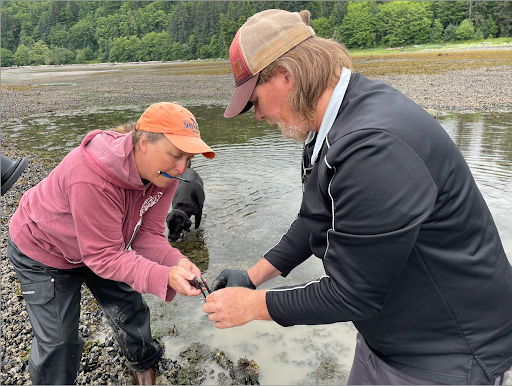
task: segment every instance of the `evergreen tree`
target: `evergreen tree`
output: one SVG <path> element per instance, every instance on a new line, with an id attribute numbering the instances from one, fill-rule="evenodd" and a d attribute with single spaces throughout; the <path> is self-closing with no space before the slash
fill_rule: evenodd
<path id="1" fill-rule="evenodd" d="M 430 37 L 432 20 L 432 13 L 429 2 L 407 2 L 394 1 L 383 4 L 380 8 L 378 16 L 378 28 L 382 36 L 381 44 L 387 44 L 392 47 L 401 46 L 411 44 L 420 44 L 428 42 Z"/>
<path id="2" fill-rule="evenodd" d="M 364 1 L 366 2 L 351 2 L 347 8 L 347 15 L 344 17 L 343 24 L 336 30 L 343 43 L 349 48 L 370 48 L 376 46 L 377 42 L 377 31 L 376 27 L 377 23 L 377 17 L 372 9 L 374 7 L 375 3 Z"/>
<path id="3" fill-rule="evenodd" d="M 194 34 L 193 34 L 189 36 L 188 47 L 188 54 L 187 59 L 197 59 L 198 57 L 198 52 L 197 54 L 198 47 L 196 38 Z"/>
<path id="4" fill-rule="evenodd" d="M 2 2 L 1 19 L 0 25 L 1 29 L 1 46 L 12 51 L 15 51 L 19 43 L 19 33 L 21 28 L 20 24 L 14 15 L 14 10 L 11 8 L 4 7 L 5 2 Z"/>
<path id="5" fill-rule="evenodd" d="M 334 28 L 329 19 L 325 18 L 326 17 L 322 17 L 320 18 L 315 20 L 311 20 L 311 25 L 317 35 L 318 36 L 324 38 L 333 38 Z"/>
<path id="6" fill-rule="evenodd" d="M 461 22 L 461 23 L 457 28 L 455 32 L 455 38 L 460 41 L 472 39 L 474 36 L 474 28 L 473 24 L 470 19 L 466 19 Z"/>
<path id="7" fill-rule="evenodd" d="M 29 50 L 25 45 L 21 44 L 20 44 L 17 49 L 14 55 L 14 61 L 16 65 L 21 66 L 26 66 L 30 64 L 29 54 Z"/>
<path id="8" fill-rule="evenodd" d="M 41 49 L 41 41 L 50 49 L 50 63 L 64 63 L 97 60 L 173 60 L 191 58 L 227 57 L 229 47 L 239 27 L 255 13 L 268 9 L 283 9 L 294 12 L 308 9 L 312 14 L 311 24 L 319 36 L 338 39 L 351 48 L 365 48 L 380 45 L 396 46 L 473 38 L 512 37 L 512 1 L 337 1 L 110 1 L 2 1 L 1 6 L 1 46 L 6 56 L 2 63 L 31 63 L 26 54 L 38 43 L 37 50 Z"/>
<path id="9" fill-rule="evenodd" d="M 512 2 L 504 1 L 499 4 L 499 7 L 496 15 L 498 20 L 496 22 L 499 28 L 500 32 L 500 37 L 508 37 L 512 36 Z"/>
<path id="10" fill-rule="evenodd" d="M 216 34 L 212 36 L 212 37 L 209 44 L 209 53 L 211 58 L 219 58 L 221 54 L 222 50 L 222 47 L 221 42 L 217 35 Z"/>
<path id="11" fill-rule="evenodd" d="M 33 45 L 32 49 L 28 52 L 29 60 L 30 64 L 39 65 L 47 64 L 51 61 L 50 54 L 50 50 L 48 46 L 42 41 L 38 41 Z"/>
<path id="12" fill-rule="evenodd" d="M 4 67 L 8 67 L 14 65 L 15 63 L 14 59 L 14 55 L 12 51 L 8 49 L 2 47 L 1 50 L 1 66 Z"/>
<path id="13" fill-rule="evenodd" d="M 483 36 L 486 38 L 490 38 L 497 37 L 499 32 L 499 29 L 492 16 L 493 15 L 488 15 L 485 25 L 487 28 L 487 35 Z"/>
<path id="14" fill-rule="evenodd" d="M 91 17 L 88 18 L 79 21 L 69 29 L 69 44 L 74 50 L 81 49 L 88 47 L 96 47 L 95 28 Z"/>
<path id="15" fill-rule="evenodd" d="M 347 9 L 349 2 L 343 1 L 338 1 L 340 2 L 335 2 L 335 4 L 332 12 L 329 18 L 330 21 L 333 26 L 336 27 L 341 25 L 345 16 L 347 12 Z"/>
<path id="16" fill-rule="evenodd" d="M 458 26 L 454 25 L 450 23 L 445 29 L 443 33 L 443 37 L 442 38 L 443 42 L 451 42 L 455 40 L 455 34 Z"/>
<path id="17" fill-rule="evenodd" d="M 73 63 L 73 62 L 75 58 L 75 54 L 74 52 L 61 47 L 55 47 L 51 49 L 50 56 L 50 64 L 58 65 L 63 64 L 68 64 Z"/>
<path id="18" fill-rule="evenodd" d="M 430 42 L 434 43 L 438 43 L 441 42 L 443 33 L 443 27 L 439 20 L 435 19 L 432 25 L 430 37 Z"/>
<path id="19" fill-rule="evenodd" d="M 184 50 L 182 44 L 181 44 L 177 42 L 173 42 L 168 51 L 167 56 L 167 60 L 171 60 L 172 61 L 182 59 L 184 56 Z"/>
<path id="20" fill-rule="evenodd" d="M 458 25 L 468 16 L 468 1 L 433 1 L 432 4 L 432 9 L 434 12 L 434 18 L 437 18 L 443 25 L 446 28 L 449 24 Z"/>

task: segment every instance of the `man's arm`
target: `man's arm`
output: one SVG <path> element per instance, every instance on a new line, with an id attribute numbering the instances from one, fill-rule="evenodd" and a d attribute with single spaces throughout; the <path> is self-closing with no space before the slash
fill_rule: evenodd
<path id="1" fill-rule="evenodd" d="M 282 273 L 277 269 L 266 259 L 262 258 L 259 262 L 247 271 L 250 278 L 256 287 L 260 286 L 261 284 L 278 276 Z"/>

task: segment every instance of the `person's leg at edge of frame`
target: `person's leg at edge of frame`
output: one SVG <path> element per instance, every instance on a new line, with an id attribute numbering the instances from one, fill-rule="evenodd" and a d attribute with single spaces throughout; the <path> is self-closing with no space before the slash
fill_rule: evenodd
<path id="1" fill-rule="evenodd" d="M 86 283 L 108 318 L 120 347 L 128 362 L 129 366 L 134 373 L 136 380 L 139 384 L 150 384 L 155 381 L 153 367 L 163 354 L 163 349 L 152 337 L 150 325 L 150 310 L 140 294 L 124 283 L 100 278 L 91 271 Z"/>
<path id="2" fill-rule="evenodd" d="M 31 259 L 21 251 L 8 237 L 7 255 L 16 272 L 25 301 L 34 336 L 32 341 L 28 368 L 31 378 L 32 384 L 74 384 L 77 376 L 83 347 L 83 343 L 78 330 L 80 310 L 80 291 L 83 278 L 78 270 L 61 270 L 49 267 Z"/>

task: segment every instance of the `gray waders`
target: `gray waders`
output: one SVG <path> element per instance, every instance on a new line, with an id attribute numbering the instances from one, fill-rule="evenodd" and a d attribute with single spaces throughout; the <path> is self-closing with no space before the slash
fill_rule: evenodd
<path id="1" fill-rule="evenodd" d="M 33 384 L 45 385 L 50 384 L 75 384 L 84 344 L 78 329 L 79 325 L 81 290 L 82 283 L 86 284 L 105 313 L 113 330 L 120 347 L 132 371 L 145 371 L 157 363 L 163 353 L 163 349 L 152 339 L 150 325 L 150 311 L 140 294 L 124 283 L 103 279 L 84 266 L 71 269 L 56 269 L 40 263 L 23 254 L 9 237 L 8 240 L 7 255 L 16 272 L 25 301 L 34 336 L 32 343 L 28 368 Z"/>

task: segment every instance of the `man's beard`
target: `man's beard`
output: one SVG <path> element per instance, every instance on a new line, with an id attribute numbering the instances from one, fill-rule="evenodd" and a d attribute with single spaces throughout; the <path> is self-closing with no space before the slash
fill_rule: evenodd
<path id="1" fill-rule="evenodd" d="M 306 140 L 311 130 L 309 128 L 305 127 L 287 126 L 280 122 L 267 119 L 267 122 L 271 125 L 277 125 L 282 133 L 283 138 L 292 139 L 299 142 L 304 143 Z"/>

